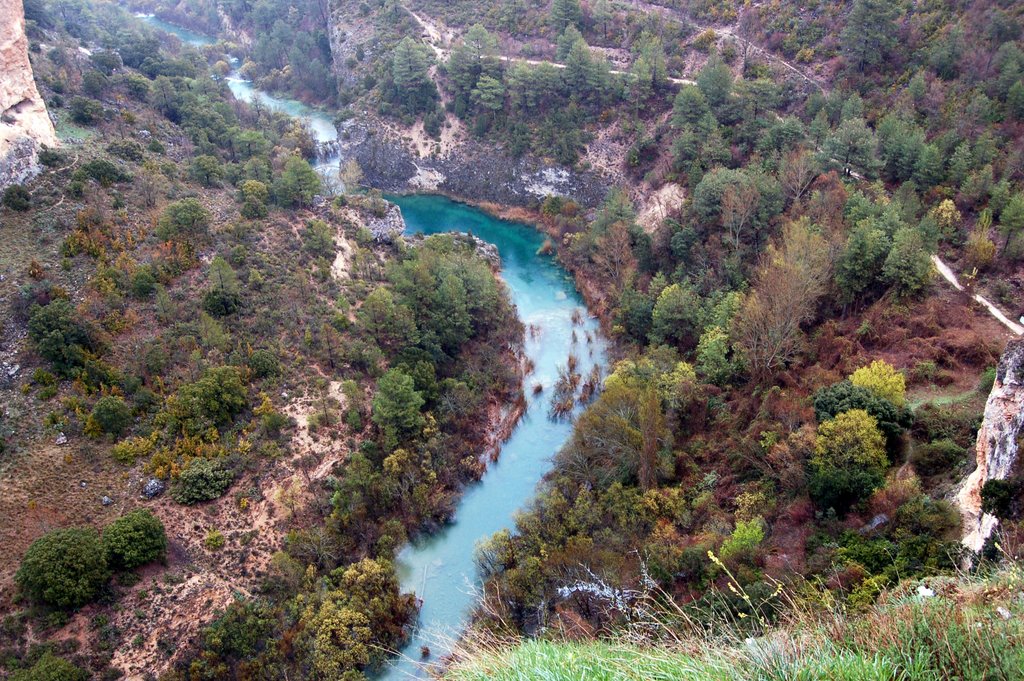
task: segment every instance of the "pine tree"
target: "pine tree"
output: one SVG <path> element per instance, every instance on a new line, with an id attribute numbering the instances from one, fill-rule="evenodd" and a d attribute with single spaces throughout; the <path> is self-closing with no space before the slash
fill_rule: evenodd
<path id="1" fill-rule="evenodd" d="M 582 18 L 582 9 L 579 0 L 554 0 L 551 12 L 551 21 L 554 27 L 560 32 L 571 24 L 578 25 Z"/>
<path id="2" fill-rule="evenodd" d="M 398 43 L 395 49 L 392 61 L 392 77 L 397 87 L 405 89 L 418 89 L 428 78 L 428 72 L 429 64 L 426 56 L 417 43 L 408 36 Z"/>
<path id="3" fill-rule="evenodd" d="M 717 110 L 727 103 L 731 94 L 733 83 L 733 77 L 730 69 L 716 53 L 700 71 L 696 78 L 697 86 L 704 95 L 712 109 Z"/>
<path id="4" fill-rule="evenodd" d="M 875 163 L 877 141 L 874 134 L 863 119 L 857 118 L 844 121 L 826 140 L 823 149 L 826 156 L 841 165 L 845 173 L 849 174 L 853 166 L 866 170 L 871 170 Z"/>
<path id="5" fill-rule="evenodd" d="M 865 68 L 882 63 L 888 53 L 896 44 L 896 27 L 895 22 L 900 13 L 900 5 L 889 0 L 856 0 L 841 35 L 843 50 L 850 62 L 859 72 L 863 72 Z"/>
<path id="6" fill-rule="evenodd" d="M 593 20 L 601 26 L 603 38 L 607 40 L 608 34 L 608 24 L 614 16 L 609 0 L 597 0 L 592 7 L 592 12 Z"/>

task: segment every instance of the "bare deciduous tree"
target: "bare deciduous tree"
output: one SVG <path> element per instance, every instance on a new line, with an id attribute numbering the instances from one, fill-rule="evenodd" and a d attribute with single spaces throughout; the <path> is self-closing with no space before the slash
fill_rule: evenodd
<path id="1" fill-rule="evenodd" d="M 769 247 L 757 274 L 755 288 L 745 301 L 737 321 L 737 335 L 755 379 L 762 380 L 772 375 L 793 360 L 803 344 L 802 325 L 814 317 L 818 301 L 826 291 L 831 275 L 832 256 L 826 240 L 812 229 L 809 221 L 804 219 L 785 225 L 780 245 Z"/>
<path id="2" fill-rule="evenodd" d="M 734 246 L 737 250 L 740 246 L 743 234 L 754 216 L 758 207 L 760 199 L 760 193 L 752 181 L 728 185 L 722 195 L 721 212 L 722 225 L 728 230 Z"/>
<path id="3" fill-rule="evenodd" d="M 800 199 L 807 191 L 818 174 L 819 169 L 812 155 L 805 149 L 796 149 L 787 154 L 782 163 L 779 174 L 779 180 L 789 202 L 794 202 Z"/>

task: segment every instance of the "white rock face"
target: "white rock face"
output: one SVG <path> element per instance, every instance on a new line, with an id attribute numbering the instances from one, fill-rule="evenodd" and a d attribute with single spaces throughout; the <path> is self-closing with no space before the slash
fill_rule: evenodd
<path id="1" fill-rule="evenodd" d="M 980 551 L 998 523 L 997 518 L 981 511 L 981 490 L 987 480 L 1005 480 L 1012 472 L 1019 455 L 1018 440 L 1024 432 L 1024 341 L 1010 341 L 998 365 L 996 379 L 986 405 L 983 422 L 979 430 L 976 445 L 977 467 L 966 480 L 957 496 L 964 523 L 963 545 L 976 552 Z"/>
<path id="2" fill-rule="evenodd" d="M 27 180 L 38 171 L 37 156 L 40 145 L 56 146 L 57 142 L 55 130 L 36 87 L 29 59 L 22 0 L 0 0 L 0 64 L 4 67 L 0 71 L 0 188 Z"/>

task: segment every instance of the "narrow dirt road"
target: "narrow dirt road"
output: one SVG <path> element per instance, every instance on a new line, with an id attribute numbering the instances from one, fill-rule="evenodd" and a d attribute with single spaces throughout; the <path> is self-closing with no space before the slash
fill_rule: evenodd
<path id="1" fill-rule="evenodd" d="M 979 294 L 974 294 L 973 299 L 988 309 L 991 315 L 1017 335 L 1024 335 L 1024 326 L 1013 321 L 1002 312 L 999 308 Z M 964 286 L 960 284 L 956 275 L 949 266 L 940 259 L 937 255 L 933 255 L 932 260 L 936 268 L 943 277 L 959 291 L 965 291 Z"/>
<path id="2" fill-rule="evenodd" d="M 428 46 L 432 49 L 439 61 L 445 61 L 449 58 L 450 50 L 448 46 L 454 36 L 454 32 L 439 23 L 427 19 L 403 5 L 402 7 L 415 19 L 420 26 L 427 41 Z M 508 63 L 519 63 L 537 66 L 546 65 L 559 69 L 566 69 L 566 64 L 544 60 L 536 60 L 518 57 L 498 56 L 497 60 Z M 667 81 L 676 85 L 686 85 L 695 84 L 694 80 L 681 78 L 667 77 Z M 610 74 L 632 77 L 631 73 L 627 71 L 610 69 Z"/>

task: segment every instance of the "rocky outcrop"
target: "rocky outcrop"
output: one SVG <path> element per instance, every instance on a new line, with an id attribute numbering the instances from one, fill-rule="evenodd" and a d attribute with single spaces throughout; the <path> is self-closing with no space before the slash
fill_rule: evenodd
<path id="1" fill-rule="evenodd" d="M 511 158 L 492 146 L 474 140 L 462 141 L 454 152 L 442 157 L 421 157 L 410 151 L 406 143 L 370 120 L 351 120 L 342 129 L 340 150 L 343 161 L 354 158 L 362 169 L 366 184 L 391 192 L 436 192 L 479 203 L 493 203 L 508 206 L 534 207 L 548 195 L 565 196 L 588 208 L 599 205 L 604 199 L 612 182 L 601 174 L 590 171 L 575 171 L 528 156 Z"/>
<path id="2" fill-rule="evenodd" d="M 476 255 L 487 263 L 496 272 L 501 269 L 501 257 L 496 245 L 466 232 L 451 231 L 447 233 L 454 238 L 457 243 L 473 249 Z M 406 242 L 413 246 L 420 246 L 429 236 L 423 233 L 417 233 L 406 238 Z"/>
<path id="3" fill-rule="evenodd" d="M 983 422 L 979 430 L 976 445 L 977 467 L 965 481 L 957 496 L 964 522 L 963 545 L 974 552 L 980 552 L 986 540 L 990 537 L 998 522 L 995 517 L 982 511 L 981 489 L 988 480 L 1002 480 L 1011 476 L 1019 455 L 1019 440 L 1024 432 L 1024 340 L 1014 340 L 1008 344 L 998 365 L 996 378 L 985 408 Z"/>
<path id="4" fill-rule="evenodd" d="M 365 217 L 365 225 L 378 243 L 391 243 L 405 231 L 406 225 L 400 207 L 395 204 L 388 203 L 383 215 L 378 216 L 371 213 Z"/>
<path id="5" fill-rule="evenodd" d="M 356 85 L 361 75 L 360 70 L 372 61 L 370 58 L 379 47 L 373 22 L 373 18 L 366 15 L 363 0 L 332 0 L 331 5 L 331 18 L 329 32 L 333 69 L 340 85 L 347 89 Z"/>
<path id="6" fill-rule="evenodd" d="M 0 64 L 4 65 L 0 77 L 0 187 L 26 181 L 38 171 L 37 156 L 40 145 L 55 145 L 57 141 L 55 131 L 43 101 L 36 87 L 29 58 L 22 0 L 0 0 Z"/>

